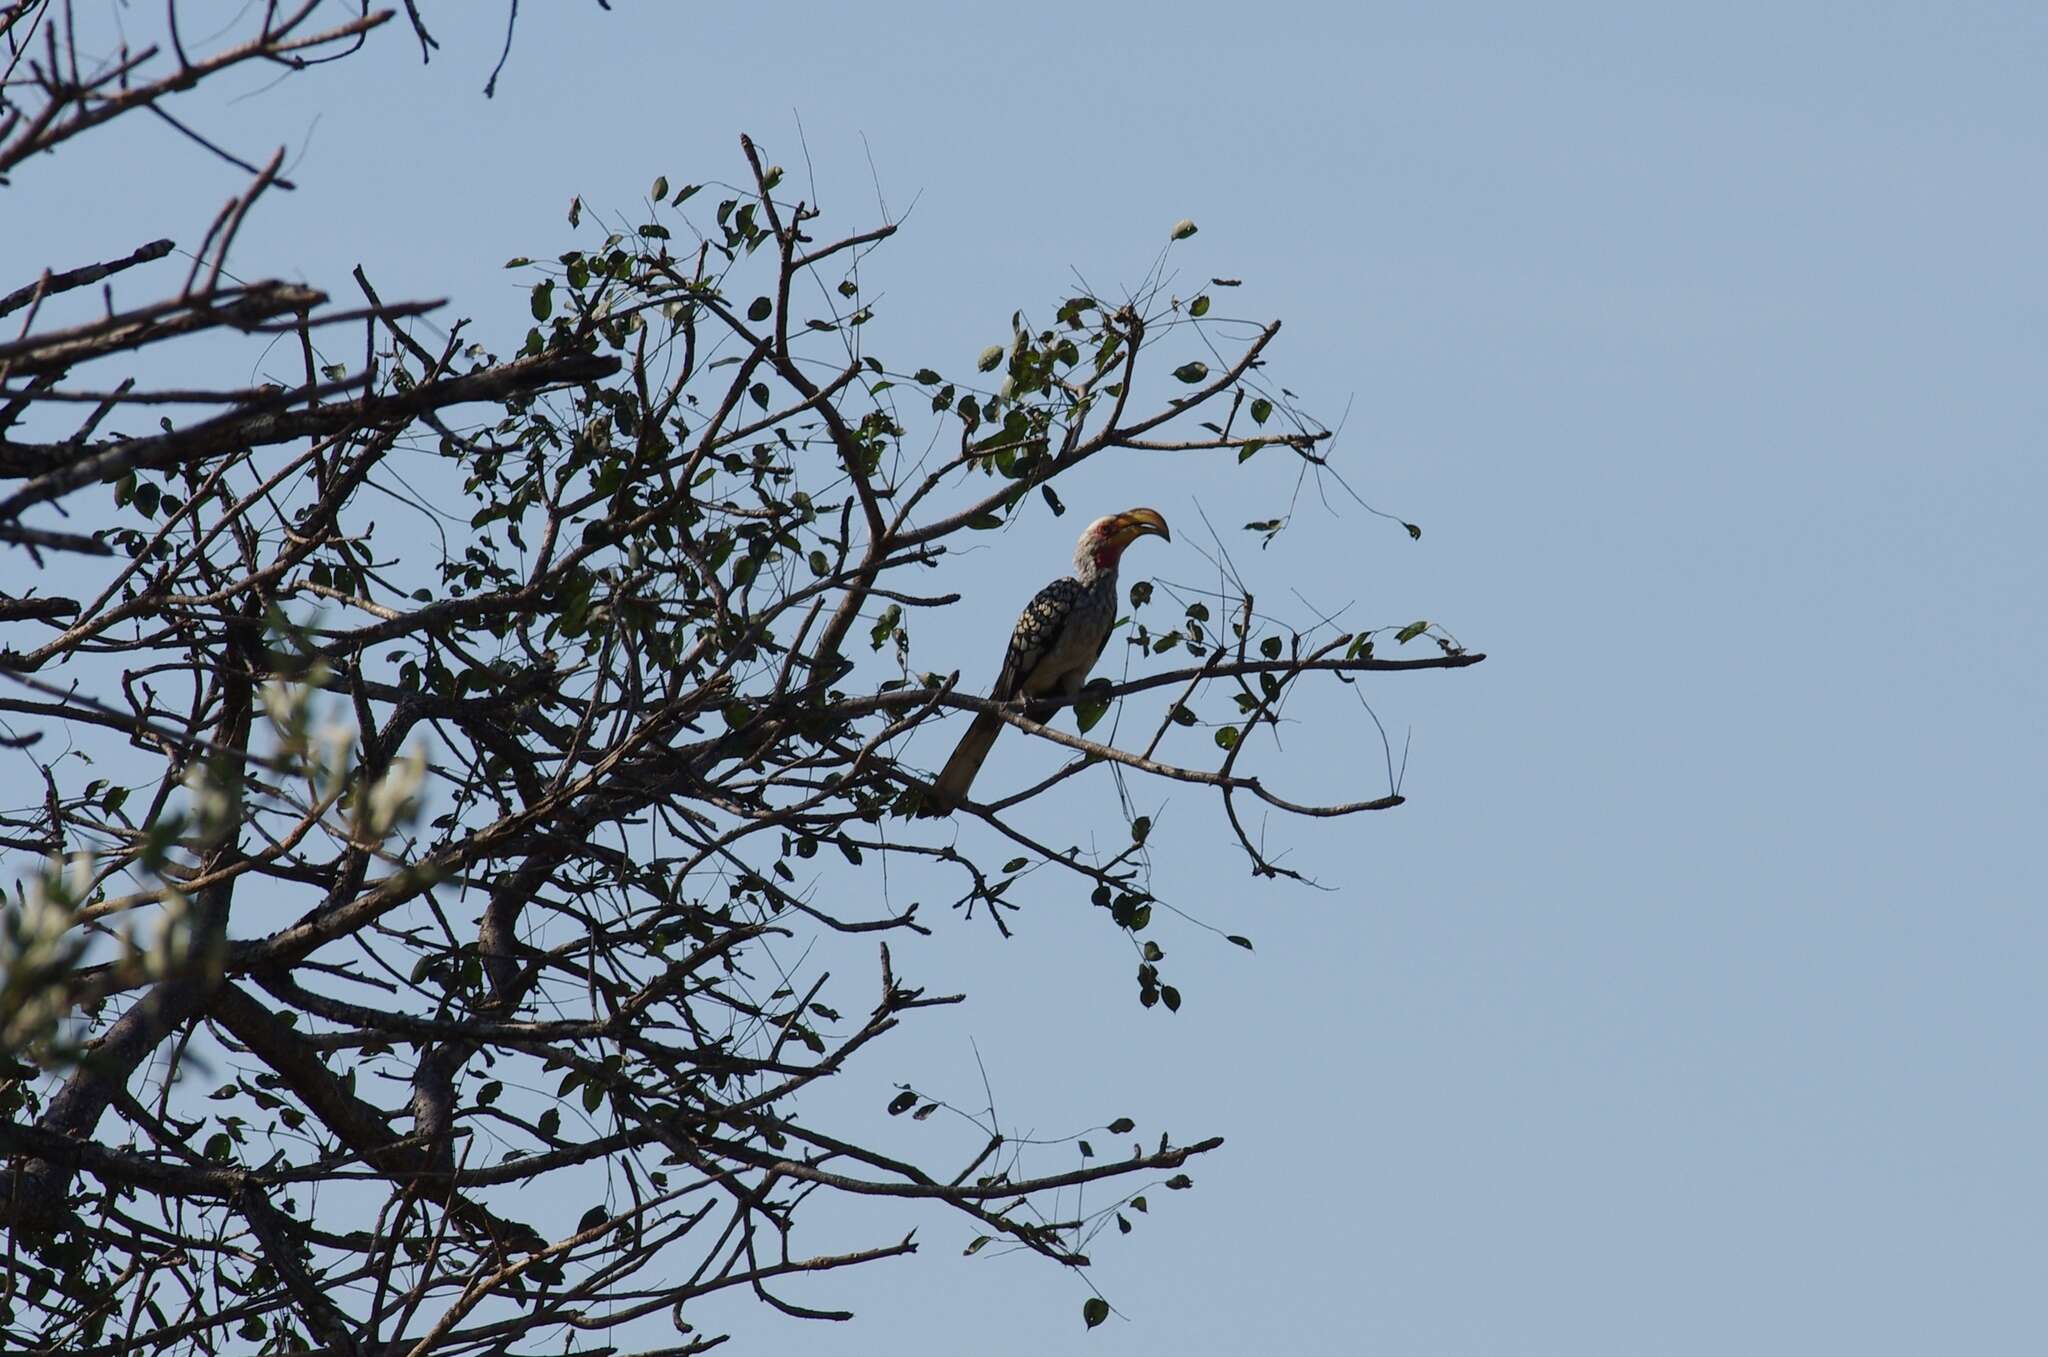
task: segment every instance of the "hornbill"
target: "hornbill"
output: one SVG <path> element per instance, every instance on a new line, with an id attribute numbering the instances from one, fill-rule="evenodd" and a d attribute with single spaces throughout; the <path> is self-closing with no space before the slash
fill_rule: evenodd
<path id="1" fill-rule="evenodd" d="M 1117 567 L 1122 552 L 1141 535 L 1156 534 L 1170 542 L 1169 526 L 1156 510 L 1137 508 L 1096 519 L 1082 534 L 1076 547 L 1074 574 L 1045 586 L 1024 608 L 1011 635 L 1002 667 L 990 697 L 1000 703 L 1023 701 L 1023 715 L 1042 723 L 1050 720 L 1059 705 L 1044 698 L 1076 698 L 1106 644 L 1117 615 Z M 944 815 L 954 810 L 965 796 L 1005 721 L 996 713 L 979 713 L 941 771 L 925 802 L 926 813 Z"/>

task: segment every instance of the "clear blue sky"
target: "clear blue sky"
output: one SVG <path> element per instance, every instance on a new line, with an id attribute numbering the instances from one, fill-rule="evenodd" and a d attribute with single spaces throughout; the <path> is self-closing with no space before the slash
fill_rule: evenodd
<path id="1" fill-rule="evenodd" d="M 1189 1003 L 1177 1017 L 1136 1008 L 1127 955 L 1079 900 L 1046 899 L 1010 942 L 947 928 L 913 964 L 963 976 L 975 1002 L 910 1038 L 848 1098 L 878 1111 L 891 1077 L 975 1099 L 975 1041 L 1004 1114 L 1059 1133 L 1126 1112 L 1149 1133 L 1230 1138 L 1092 1270 L 1121 1315 L 1084 1336 L 1075 1281 L 1023 1258 L 960 1258 L 964 1227 L 928 1225 L 922 1256 L 792 1294 L 861 1311 L 854 1325 L 803 1327 L 732 1305 L 736 1345 L 809 1352 L 1615 1354 L 2048 1351 L 2048 918 L 2042 885 L 2048 364 L 2048 7 L 2030 3 L 1174 6 L 528 5 L 496 101 L 479 96 L 502 30 L 493 4 L 468 29 L 430 7 L 445 51 L 426 69 L 398 24 L 365 57 L 190 116 L 252 157 L 289 136 L 301 191 L 266 200 L 234 263 L 344 289 L 361 261 L 387 297 L 446 294 L 510 348 L 525 324 L 505 258 L 563 250 L 570 195 L 630 213 L 652 179 L 736 178 L 740 130 L 795 168 L 799 117 L 832 219 L 850 228 L 916 206 L 878 263 L 888 357 L 965 366 L 1022 305 L 1047 312 L 1077 269 L 1104 289 L 1138 278 L 1178 217 L 1201 223 L 1181 266 L 1246 278 L 1237 307 L 1287 320 L 1272 372 L 1344 428 L 1337 455 L 1352 485 L 1426 535 L 1305 501 L 1298 530 L 1263 555 L 1236 525 L 1280 506 L 1287 486 L 1196 461 L 1125 462 L 1066 494 L 1078 509 L 1155 503 L 1179 530 L 1131 570 L 1198 583 L 1201 504 L 1266 596 L 1349 605 L 1362 626 L 1435 618 L 1492 659 L 1464 673 L 1389 676 L 1369 692 L 1398 739 L 1413 729 L 1405 808 L 1341 825 L 1273 827 L 1329 892 L 1254 883 L 1195 797 L 1163 811 L 1159 890 L 1259 951 L 1164 933 Z M 157 233 L 191 241 L 243 178 L 154 125 L 133 121 L 20 173 L 0 205 L 13 275 L 121 252 Z M 957 569 L 974 608 L 917 636 L 923 662 L 988 679 L 1023 575 L 1066 559 L 1075 517 L 1024 524 Z M 1379 788 L 1378 745 L 1356 710 L 1333 705 L 1357 739 L 1293 737 L 1283 757 L 1307 789 Z M 989 773 L 1017 778 L 1038 754 L 1004 745 Z"/>

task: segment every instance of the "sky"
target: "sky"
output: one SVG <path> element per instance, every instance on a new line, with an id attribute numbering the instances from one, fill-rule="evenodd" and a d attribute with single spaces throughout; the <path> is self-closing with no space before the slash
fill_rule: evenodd
<path id="1" fill-rule="evenodd" d="M 1363 500 L 1424 528 L 1419 542 L 1336 493 L 1303 495 L 1293 529 L 1266 551 L 1238 523 L 1286 507 L 1290 480 L 1187 459 L 1124 459 L 1062 492 L 1076 508 L 1159 507 L 1176 540 L 1140 543 L 1126 571 L 1200 584 L 1208 519 L 1262 596 L 1346 607 L 1359 626 L 1435 619 L 1489 659 L 1468 671 L 1381 676 L 1366 693 L 1409 754 L 1400 809 L 1346 822 L 1271 826 L 1323 890 L 1255 881 L 1197 798 L 1164 796 L 1157 888 L 1202 922 L 1256 940 L 1249 954 L 1191 926 L 1165 937 L 1188 1002 L 1176 1016 L 1137 1008 L 1126 953 L 1079 900 L 1046 899 L 1004 944 L 977 928 L 944 929 L 914 960 L 974 995 L 845 1096 L 878 1111 L 895 1076 L 972 1098 L 985 1064 L 1002 1112 L 1057 1135 L 1123 1114 L 1179 1140 L 1227 1136 L 1126 1238 L 1101 1240 L 1091 1276 L 1119 1313 L 1084 1335 L 1078 1281 L 1023 1257 L 962 1257 L 966 1228 L 928 1222 L 923 1253 L 791 1294 L 861 1311 L 853 1324 L 801 1326 L 739 1304 L 717 1313 L 739 1348 L 918 1352 L 1587 1354 L 2038 1352 L 2048 1340 L 2048 1035 L 2042 598 L 2048 562 L 2035 514 L 2048 493 L 2048 10 L 2030 3 L 1625 5 L 657 6 L 527 5 L 495 99 L 480 95 L 503 33 L 501 9 L 426 10 L 444 46 L 429 66 L 396 23 L 358 60 L 180 109 L 257 160 L 283 140 L 300 190 L 267 197 L 236 248 L 236 270 L 345 288 L 361 262 L 386 297 L 436 295 L 516 347 L 525 295 L 503 260 L 563 250 L 571 195 L 630 214 L 652 180 L 738 179 L 742 130 L 788 167 L 809 162 L 832 222 L 905 221 L 877 268 L 890 358 L 965 367 L 1022 306 L 1047 314 L 1075 279 L 1136 283 L 1181 217 L 1201 226 L 1175 257 L 1189 277 L 1242 276 L 1232 307 L 1285 321 L 1271 372 L 1340 427 L 1336 463 Z M 119 255 L 156 233 L 193 241 L 245 176 L 134 118 L 16 175 L 0 217 L 14 271 Z M 1038 515 L 956 566 L 970 605 L 917 640 L 985 683 L 1016 605 L 1015 580 L 1066 561 L 1077 519 Z M 1379 741 L 1356 706 L 1329 705 L 1330 722 L 1261 755 L 1308 793 L 1384 790 Z M 1100 787 L 1045 822 L 1071 838 L 1111 804 Z M 988 772 L 1022 782 L 1038 753 L 1001 746 Z"/>

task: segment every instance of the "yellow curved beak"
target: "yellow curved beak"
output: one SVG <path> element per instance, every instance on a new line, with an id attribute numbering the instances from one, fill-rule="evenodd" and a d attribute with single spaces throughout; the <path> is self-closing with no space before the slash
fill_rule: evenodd
<path id="1" fill-rule="evenodd" d="M 1157 511 L 1149 508 L 1136 508 L 1118 515 L 1117 537 L 1120 543 L 1127 543 L 1142 535 L 1155 534 L 1170 542 L 1171 536 L 1167 522 Z"/>

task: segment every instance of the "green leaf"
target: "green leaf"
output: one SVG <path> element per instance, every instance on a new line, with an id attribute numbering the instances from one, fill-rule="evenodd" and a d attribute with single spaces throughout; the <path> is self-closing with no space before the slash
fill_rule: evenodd
<path id="1" fill-rule="evenodd" d="M 1228 751 L 1236 747 L 1239 741 L 1239 730 L 1233 726 L 1223 726 L 1216 730 L 1213 738 L 1218 747 Z"/>
<path id="2" fill-rule="evenodd" d="M 906 1090 L 893 1098 L 887 1106 L 888 1115 L 896 1116 L 910 1109 L 918 1101 L 917 1096 L 914 1092 Z"/>
<path id="3" fill-rule="evenodd" d="M 760 409 L 767 410 L 769 403 L 769 389 L 765 383 L 757 382 L 749 386 L 749 394 Z"/>
<path id="4" fill-rule="evenodd" d="M 1174 241 L 1184 240 L 1196 234 L 1198 230 L 1196 223 L 1191 219 L 1181 219 L 1171 228 L 1170 239 Z"/>
<path id="5" fill-rule="evenodd" d="M 494 1080 L 485 1084 L 479 1092 L 478 1097 L 478 1106 L 487 1107 L 495 1103 L 502 1094 L 504 1087 L 503 1082 Z"/>
<path id="6" fill-rule="evenodd" d="M 1427 620 L 1418 620 L 1402 628 L 1397 634 L 1396 638 L 1399 643 L 1405 644 L 1424 633 L 1429 628 L 1430 624 Z"/>
<path id="7" fill-rule="evenodd" d="M 981 352 L 977 361 L 977 369 L 983 372 L 991 371 L 1002 362 L 1004 355 L 1004 348 L 999 345 L 990 345 Z"/>
<path id="8" fill-rule="evenodd" d="M 1252 942 L 1246 937 L 1239 935 L 1227 935 L 1226 940 L 1231 943 L 1247 950 L 1254 950 Z"/>
<path id="9" fill-rule="evenodd" d="M 1077 730 L 1084 735 L 1097 724 L 1109 708 L 1109 699 L 1089 699 L 1085 698 L 1075 704 Z"/>
<path id="10" fill-rule="evenodd" d="M 659 176 L 653 183 L 648 196 L 657 201 L 667 198 L 668 193 L 668 182 L 665 176 Z"/>
<path id="11" fill-rule="evenodd" d="M 542 1112 L 538 1120 L 538 1127 L 543 1136 L 552 1138 L 558 1134 L 560 1125 L 560 1111 L 556 1108 L 551 1107 Z"/>
<path id="12" fill-rule="evenodd" d="M 1168 1010 L 1177 1012 L 1181 1003 L 1181 997 L 1179 992 L 1173 985 L 1161 985 L 1160 990 L 1161 996 Z"/>
<path id="13" fill-rule="evenodd" d="M 1262 439 L 1252 439 L 1246 441 L 1239 449 L 1237 460 L 1240 464 L 1248 460 L 1266 445 L 1266 441 Z"/>
<path id="14" fill-rule="evenodd" d="M 1084 1302 L 1082 1313 L 1086 1328 L 1091 1329 L 1105 1322 L 1111 1310 L 1106 1300 L 1099 1297 L 1091 1297 Z"/>
<path id="15" fill-rule="evenodd" d="M 883 612 L 871 628 L 871 640 L 873 649 L 879 651 L 895 632 L 901 620 L 902 612 L 900 605 L 891 603 Z"/>
<path id="16" fill-rule="evenodd" d="M 1040 488 L 1041 494 L 1056 517 L 1064 514 L 1065 506 L 1055 492 L 1050 484 L 1042 484 Z"/>
<path id="17" fill-rule="evenodd" d="M 1273 409 L 1271 401 L 1264 398 L 1258 398 L 1251 403 L 1250 410 L 1251 415 L 1255 422 L 1263 424 L 1269 419 Z"/>
<path id="18" fill-rule="evenodd" d="M 532 262 L 530 258 L 523 256 L 517 256 L 507 261 L 504 267 L 509 269 L 526 266 Z"/>
<path id="19" fill-rule="evenodd" d="M 1422 531 L 1418 524 L 1410 523 L 1404 523 L 1403 526 L 1413 540 L 1419 540 L 1422 534 Z"/>
<path id="20" fill-rule="evenodd" d="M 912 379 L 919 384 L 929 385 L 938 384 L 943 380 L 940 373 L 927 367 L 918 369 Z"/>
<path id="21" fill-rule="evenodd" d="M 1195 298 L 1189 305 L 1189 315 L 1194 318 L 1204 317 L 1210 309 L 1210 299 L 1206 294 Z"/>
<path id="22" fill-rule="evenodd" d="M 990 1242 L 992 1237 L 987 1235 L 982 1235 L 975 1238 L 963 1251 L 963 1256 L 972 1256 Z"/>
<path id="23" fill-rule="evenodd" d="M 1127 1117 L 1121 1117 L 1109 1123 L 1107 1130 L 1114 1134 L 1122 1135 L 1130 1133 L 1135 1127 L 1134 1121 Z"/>
<path id="24" fill-rule="evenodd" d="M 532 291 L 530 303 L 531 314 L 536 321 L 543 321 L 548 319 L 552 311 L 552 296 L 554 285 L 553 280 L 546 280 L 536 286 Z"/>
<path id="25" fill-rule="evenodd" d="M 1131 833 L 1133 842 L 1137 844 L 1143 844 L 1146 840 L 1152 827 L 1152 819 L 1148 816 L 1139 816 L 1131 823 Z"/>
<path id="26" fill-rule="evenodd" d="M 772 313 L 773 304 L 770 298 L 764 295 L 756 298 L 749 306 L 747 314 L 749 320 L 755 322 L 766 320 Z"/>
<path id="27" fill-rule="evenodd" d="M 1189 1175 L 1182 1173 L 1169 1178 L 1164 1185 L 1171 1190 L 1185 1190 L 1192 1187 L 1192 1180 Z"/>
<path id="28" fill-rule="evenodd" d="M 1172 375 L 1185 384 L 1196 384 L 1205 380 L 1209 374 L 1209 369 L 1205 363 L 1198 361 L 1190 361 L 1173 370 Z"/>
<path id="29" fill-rule="evenodd" d="M 1260 652 L 1267 660 L 1275 660 L 1280 656 L 1282 649 L 1282 642 L 1278 636 L 1270 636 L 1263 639 L 1260 644 Z"/>

